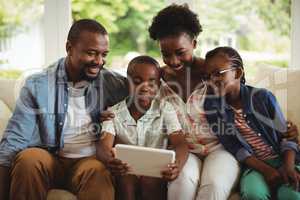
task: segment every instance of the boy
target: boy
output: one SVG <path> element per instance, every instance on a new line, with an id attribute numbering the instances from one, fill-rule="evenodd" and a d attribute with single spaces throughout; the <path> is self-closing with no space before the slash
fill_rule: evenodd
<path id="1" fill-rule="evenodd" d="M 115 115 L 114 119 L 103 122 L 102 132 L 103 136 L 97 148 L 97 155 L 99 159 L 105 163 L 107 167 L 116 177 L 117 191 L 117 195 L 119 199 L 137 199 L 139 195 L 139 199 L 166 199 L 166 187 L 167 181 L 172 181 L 176 179 L 184 165 L 188 156 L 188 148 L 174 109 L 168 102 L 160 101 L 156 98 L 160 85 L 160 70 L 159 65 L 156 60 L 148 56 L 138 56 L 131 61 L 128 66 L 127 74 L 129 82 L 129 97 L 125 100 L 112 107 L 111 110 Z M 162 171 L 163 178 L 155 178 L 131 175 L 128 175 L 129 166 L 118 159 L 114 158 L 113 149 L 113 144 L 120 143 L 147 147 L 162 148 L 167 148 L 167 142 L 173 147 L 176 153 L 176 162 L 168 165 L 168 168 Z"/>

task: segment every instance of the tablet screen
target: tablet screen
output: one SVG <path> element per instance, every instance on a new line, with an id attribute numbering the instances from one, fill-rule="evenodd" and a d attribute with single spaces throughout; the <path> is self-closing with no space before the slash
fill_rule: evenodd
<path id="1" fill-rule="evenodd" d="M 116 152 L 116 157 L 129 165 L 131 169 L 130 174 L 140 175 L 154 177 L 162 177 L 161 172 L 163 170 L 167 167 L 168 164 L 175 162 L 175 152 L 171 150 L 160 149 L 145 147 L 136 146 L 130 145 L 118 144 L 115 146 Z"/>

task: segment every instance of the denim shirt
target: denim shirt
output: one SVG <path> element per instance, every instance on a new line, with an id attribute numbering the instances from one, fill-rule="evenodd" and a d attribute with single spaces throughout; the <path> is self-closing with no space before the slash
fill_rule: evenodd
<path id="1" fill-rule="evenodd" d="M 20 95 L 16 103 L 16 106 L 12 116 L 9 121 L 0 144 L 0 165 L 9 167 L 17 152 L 29 147 L 39 147 L 44 148 L 53 153 L 63 147 L 64 143 L 64 139 L 62 130 L 68 107 L 68 91 L 67 76 L 65 68 L 65 58 L 61 58 L 60 60 L 47 68 L 42 72 L 31 76 L 26 80 L 25 84 L 21 90 Z M 99 135 L 101 129 L 99 121 L 100 112 L 108 107 L 113 105 L 124 99 L 128 94 L 128 86 L 126 78 L 105 69 L 102 69 L 97 79 L 90 83 L 85 96 L 86 108 L 91 117 L 92 121 L 93 134 Z"/>
<path id="2" fill-rule="evenodd" d="M 294 150 L 297 154 L 297 161 L 299 161 L 299 150 L 296 142 L 283 139 L 282 134 L 286 132 L 286 121 L 275 97 L 271 92 L 265 89 L 261 89 L 241 84 L 240 93 L 242 101 L 242 108 L 245 119 L 249 127 L 255 131 L 259 137 L 261 137 L 266 144 L 270 145 L 274 152 L 279 155 L 287 150 Z M 234 110 L 226 103 L 225 98 L 220 97 L 216 97 L 213 95 L 207 95 L 204 105 L 206 116 L 211 128 L 225 148 L 227 150 L 236 157 L 238 161 L 242 162 L 248 157 L 253 155 L 254 153 L 250 145 L 249 145 L 235 126 L 234 119 Z"/>

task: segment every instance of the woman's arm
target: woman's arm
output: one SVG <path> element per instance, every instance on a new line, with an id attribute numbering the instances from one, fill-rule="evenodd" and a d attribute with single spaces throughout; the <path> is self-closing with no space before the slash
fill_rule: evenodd
<path id="1" fill-rule="evenodd" d="M 299 137 L 298 139 L 299 134 L 297 126 L 294 124 L 289 120 L 287 122 L 287 130 L 284 134 L 283 132 L 283 138 L 288 140 L 293 141 L 299 144 L 300 143 L 299 141 Z"/>

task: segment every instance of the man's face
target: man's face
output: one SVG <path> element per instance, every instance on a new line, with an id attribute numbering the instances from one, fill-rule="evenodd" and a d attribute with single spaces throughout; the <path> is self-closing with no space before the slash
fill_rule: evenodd
<path id="1" fill-rule="evenodd" d="M 74 74 L 82 80 L 86 80 L 90 81 L 96 79 L 98 76 L 105 63 L 105 59 L 109 51 L 109 40 L 108 35 L 105 35 L 98 33 L 86 31 L 82 31 L 78 39 L 74 44 L 67 42 L 67 51 L 71 67 L 69 65 L 68 73 Z"/>

